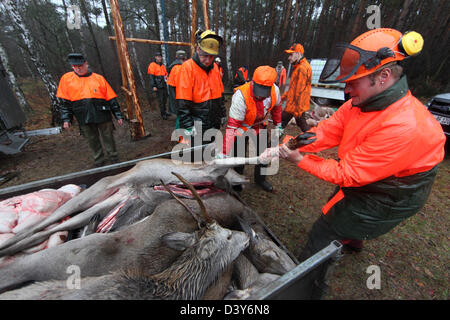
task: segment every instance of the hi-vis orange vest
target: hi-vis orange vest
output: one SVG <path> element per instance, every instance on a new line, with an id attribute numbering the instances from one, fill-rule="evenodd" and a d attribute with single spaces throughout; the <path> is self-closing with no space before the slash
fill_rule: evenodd
<path id="1" fill-rule="evenodd" d="M 252 81 L 238 87 L 237 90 L 240 90 L 244 98 L 246 106 L 246 114 L 243 122 L 242 123 L 241 127 L 237 130 L 238 134 L 242 134 L 252 127 L 255 123 L 255 121 L 257 114 L 257 108 L 256 103 L 251 92 L 251 85 Z M 272 109 L 275 105 L 277 101 L 277 97 L 275 88 L 276 87 L 272 86 L 271 91 L 271 105 L 264 117 L 264 125 L 268 124 L 267 123 L 267 116 Z"/>
<path id="2" fill-rule="evenodd" d="M 60 80 L 57 92 L 57 97 L 63 99 L 71 101 L 77 101 L 85 99 L 103 99 L 107 101 L 117 97 L 117 96 L 111 87 L 107 82 L 103 76 L 92 72 L 91 75 L 83 77 L 78 76 L 72 71 L 63 75 Z"/>
<path id="3" fill-rule="evenodd" d="M 160 65 L 155 62 L 151 62 L 148 67 L 147 73 L 156 76 L 167 76 L 167 72 L 165 67 L 164 64 L 162 64 Z"/>
<path id="4" fill-rule="evenodd" d="M 184 62 L 178 72 L 178 80 L 176 86 L 177 87 L 176 94 L 176 99 L 181 99 L 191 101 L 196 104 L 205 102 L 205 101 L 217 99 L 221 97 L 224 90 L 220 73 L 217 64 L 214 63 L 213 67 L 208 73 L 204 70 L 191 58 Z"/>

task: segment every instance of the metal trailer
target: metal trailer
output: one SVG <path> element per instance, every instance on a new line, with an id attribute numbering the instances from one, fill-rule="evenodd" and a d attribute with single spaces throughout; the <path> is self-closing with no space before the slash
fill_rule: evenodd
<path id="1" fill-rule="evenodd" d="M 263 227 L 273 242 L 286 252 L 295 263 L 296 267 L 262 289 L 256 294 L 251 296 L 249 299 L 256 300 L 302 300 L 309 299 L 312 280 L 310 277 L 310 272 L 326 261 L 333 260 L 338 260 L 341 256 L 341 250 L 342 246 L 340 242 L 334 241 L 328 246 L 306 260 L 300 263 L 296 258 L 282 243 L 275 235 L 256 214 L 258 221 Z M 136 163 L 140 161 L 158 158 L 169 158 L 174 154 L 179 153 L 180 157 L 184 153 L 207 147 L 207 145 L 184 149 L 183 151 L 177 151 L 160 154 L 106 166 L 73 173 L 32 182 L 16 186 L 0 189 L 0 201 L 12 197 L 37 191 L 46 188 L 56 189 L 68 184 L 73 184 L 82 185 L 89 187 L 103 177 L 114 175 L 124 172 L 132 168 Z"/>
<path id="2" fill-rule="evenodd" d="M 23 131 L 23 125 L 26 121 L 26 117 L 19 104 L 9 85 L 3 65 L 0 59 L 0 138 L 0 152 L 6 154 L 14 154 L 19 153 L 24 145 L 28 142 L 29 138 L 27 137 L 22 138 L 17 136 L 12 133 L 15 129 L 20 129 Z"/>
<path id="3" fill-rule="evenodd" d="M 319 82 L 319 78 L 322 71 L 326 63 L 327 59 L 311 59 L 310 63 L 312 72 L 311 95 L 316 101 L 319 105 L 323 105 L 328 104 L 331 102 L 337 102 L 341 104 L 345 101 L 345 96 L 344 91 L 345 85 L 344 83 L 328 84 L 324 84 Z"/>

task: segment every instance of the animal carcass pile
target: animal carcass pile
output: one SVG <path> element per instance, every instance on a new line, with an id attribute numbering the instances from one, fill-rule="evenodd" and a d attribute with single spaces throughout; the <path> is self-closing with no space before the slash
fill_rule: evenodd
<path id="1" fill-rule="evenodd" d="M 43 220 L 54 212 L 60 206 L 81 192 L 81 187 L 69 184 L 57 190 L 49 189 L 45 189 L 24 195 L 11 198 L 0 202 L 0 245 L 7 240 L 26 229 Z M 61 231 L 53 234 L 39 244 L 25 250 L 20 254 L 26 254 L 36 252 L 43 249 L 55 246 L 66 241 L 68 231 Z M 0 258 L 0 266 L 12 259 L 4 258 Z M 57 222 L 47 228 L 50 228 L 61 222 Z"/>
<path id="2" fill-rule="evenodd" d="M 17 257 L 0 268 L 0 299 L 239 299 L 251 297 L 252 293 L 293 268 L 295 264 L 283 250 L 270 240 L 257 216 L 232 190 L 231 185 L 247 182 L 230 167 L 240 163 L 233 161 L 218 161 L 208 165 L 176 164 L 166 159 L 154 159 L 140 162 L 130 170 L 114 176 L 105 177 L 72 198 L 61 201 L 61 205 L 43 220 L 28 226 L 0 244 L 0 257 Z M 24 256 L 24 251 L 58 232 L 82 230 L 77 238 Z"/>

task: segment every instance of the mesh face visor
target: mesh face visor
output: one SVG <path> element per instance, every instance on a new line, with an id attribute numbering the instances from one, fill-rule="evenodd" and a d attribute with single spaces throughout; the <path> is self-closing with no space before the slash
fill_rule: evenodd
<path id="1" fill-rule="evenodd" d="M 330 83 L 343 82 L 355 74 L 363 64 L 368 69 L 375 67 L 377 64 L 377 52 L 364 50 L 350 44 L 338 43 L 332 53 L 330 58 L 328 59 L 320 76 L 319 81 L 323 83 Z"/>

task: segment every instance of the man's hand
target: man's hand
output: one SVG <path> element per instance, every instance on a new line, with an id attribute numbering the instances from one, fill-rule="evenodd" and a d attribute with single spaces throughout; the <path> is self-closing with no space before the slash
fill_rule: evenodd
<path id="1" fill-rule="evenodd" d="M 153 87 L 153 91 L 156 92 L 157 91 L 157 87 Z"/>
<path id="2" fill-rule="evenodd" d="M 287 160 L 296 164 L 302 160 L 303 159 L 303 155 L 296 149 L 295 150 L 291 150 L 284 144 L 282 145 L 280 145 L 279 152 L 279 157 Z"/>
<path id="3" fill-rule="evenodd" d="M 220 152 L 218 152 L 217 154 L 216 152 L 215 159 L 223 159 L 228 158 L 228 156 Z"/>
<path id="4" fill-rule="evenodd" d="M 63 124 L 63 128 L 68 130 L 68 128 L 69 130 L 71 126 L 70 122 L 64 122 Z"/>
<path id="5" fill-rule="evenodd" d="M 119 119 L 118 121 L 117 119 L 117 123 L 121 126 L 123 125 L 123 119 Z"/>

